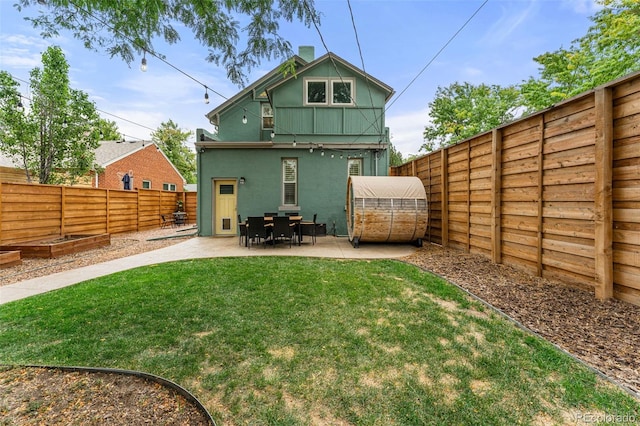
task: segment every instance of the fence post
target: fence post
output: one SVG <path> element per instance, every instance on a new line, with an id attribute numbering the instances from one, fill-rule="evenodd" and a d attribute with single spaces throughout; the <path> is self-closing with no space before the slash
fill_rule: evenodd
<path id="1" fill-rule="evenodd" d="M 442 246 L 447 248 L 448 244 L 448 177 L 448 152 L 447 148 L 442 148 L 441 151 L 441 206 L 442 228 Z"/>
<path id="2" fill-rule="evenodd" d="M 595 152 L 595 274 L 595 296 L 602 301 L 613 297 L 613 251 L 612 247 L 613 221 L 612 207 L 613 143 L 613 113 L 612 90 L 609 86 L 595 90 L 595 111 L 596 115 L 595 124 L 596 139 Z"/>
<path id="3" fill-rule="evenodd" d="M 494 129 L 492 133 L 492 179 L 491 219 L 491 239 L 492 247 L 491 254 L 493 263 L 499 264 L 502 262 L 501 253 L 501 189 L 502 149 L 502 129 Z"/>
<path id="4" fill-rule="evenodd" d="M 63 236 L 65 235 L 65 206 L 66 202 L 65 201 L 66 195 L 65 186 L 60 186 L 60 204 L 61 208 L 60 229 L 60 235 Z"/>
<path id="5" fill-rule="evenodd" d="M 539 115 L 539 126 L 538 153 L 538 168 L 537 172 L 538 176 L 538 180 L 537 184 L 538 188 L 537 234 L 536 261 L 536 266 L 537 276 L 542 277 L 543 271 L 542 253 L 543 249 L 543 239 L 544 235 L 543 230 L 543 209 L 544 173 L 544 128 L 545 124 L 544 113 Z"/>

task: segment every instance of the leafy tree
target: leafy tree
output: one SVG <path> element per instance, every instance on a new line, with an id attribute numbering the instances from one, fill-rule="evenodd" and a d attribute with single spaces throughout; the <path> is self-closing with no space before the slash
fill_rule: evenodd
<path id="1" fill-rule="evenodd" d="M 100 118 L 98 124 L 100 139 L 106 141 L 110 141 L 121 140 L 122 136 L 119 130 L 116 122 Z"/>
<path id="2" fill-rule="evenodd" d="M 444 146 L 449 145 L 495 127 L 516 118 L 517 110 L 520 105 L 520 97 L 519 90 L 513 86 L 503 87 L 496 85 L 489 86 L 484 84 L 476 86 L 466 82 L 461 84 L 456 82 L 447 87 L 438 87 L 435 98 L 429 105 L 429 113 L 431 124 L 426 126 L 423 134 L 425 142 L 421 147 L 420 151 L 432 151 Z"/>
<path id="3" fill-rule="evenodd" d="M 196 183 L 196 154 L 184 144 L 192 133 L 191 131 L 183 132 L 174 121 L 170 120 L 167 122 L 163 122 L 158 129 L 151 134 L 152 140 L 161 150 L 180 172 L 187 181 L 187 183 Z"/>
<path id="4" fill-rule="evenodd" d="M 538 78 L 531 77 L 521 85 L 524 102 L 530 111 L 543 109 L 563 100 L 640 69 L 640 3 L 635 0 L 598 0 L 604 7 L 591 18 L 593 22 L 586 35 L 574 41 L 568 49 L 561 48 L 554 52 L 547 52 L 533 59 L 540 64 L 540 74 Z"/>
<path id="5" fill-rule="evenodd" d="M 395 146 L 394 145 L 390 143 L 389 146 L 389 160 L 390 166 L 398 166 L 403 164 L 403 157 L 401 152 L 397 150 Z"/>
<path id="6" fill-rule="evenodd" d="M 95 157 L 94 151 L 99 143 L 98 116 L 95 106 L 84 92 L 69 88 L 68 64 L 61 49 L 55 46 L 47 48 L 42 56 L 43 69 L 35 68 L 30 73 L 30 90 L 33 95 L 28 109 L 10 111 L 11 105 L 16 105 L 17 84 L 8 73 L 2 73 L 0 93 L 2 97 L 0 136 L 0 150 L 24 166 L 28 181 L 32 181 L 29 170 L 37 171 L 40 183 L 44 184 L 74 182 L 80 176 L 84 176 L 93 168 Z"/>
<path id="7" fill-rule="evenodd" d="M 177 28 L 184 27 L 192 31 L 195 38 L 209 49 L 208 60 L 220 66 L 224 66 L 231 81 L 237 84 L 245 84 L 245 73 L 259 64 L 260 59 L 285 58 L 291 56 L 291 44 L 278 34 L 280 22 L 298 20 L 309 26 L 314 22 L 319 23 L 319 16 L 314 7 L 313 0 L 199 0 L 135 0 L 115 2 L 111 0 L 20 0 L 16 6 L 19 10 L 36 5 L 41 9 L 46 8 L 45 12 L 34 18 L 27 18 L 46 37 L 57 36 L 60 30 L 69 30 L 90 49 L 103 49 L 113 57 L 117 55 L 129 64 L 144 52 L 154 52 L 152 39 L 161 38 L 172 45 L 181 39 Z M 245 45 L 239 49 L 243 40 L 247 40 Z"/>

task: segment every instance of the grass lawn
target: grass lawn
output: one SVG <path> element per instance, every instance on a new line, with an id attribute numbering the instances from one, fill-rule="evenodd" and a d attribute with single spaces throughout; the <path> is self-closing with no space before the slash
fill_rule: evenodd
<path id="1" fill-rule="evenodd" d="M 242 424 L 464 425 L 571 424 L 586 416 L 640 416 L 640 403 L 542 340 L 524 332 L 442 280 L 411 265 L 389 260 L 363 261 L 298 258 L 250 257 L 194 260 L 152 266 L 119 273 L 27 299 L 0 306 L 0 363 L 96 366 L 140 370 L 163 376 L 189 389 L 205 405 L 219 425 Z"/>

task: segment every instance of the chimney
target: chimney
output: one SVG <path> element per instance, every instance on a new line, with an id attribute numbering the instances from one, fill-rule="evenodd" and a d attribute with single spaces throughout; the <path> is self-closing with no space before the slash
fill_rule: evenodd
<path id="1" fill-rule="evenodd" d="M 307 62 L 312 62 L 315 58 L 314 46 L 299 46 L 298 52 L 298 56 L 299 56 L 304 60 Z"/>

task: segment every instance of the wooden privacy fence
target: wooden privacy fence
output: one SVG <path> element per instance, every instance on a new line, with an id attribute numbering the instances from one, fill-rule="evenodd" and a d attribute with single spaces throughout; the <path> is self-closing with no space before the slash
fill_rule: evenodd
<path id="1" fill-rule="evenodd" d="M 494 261 L 524 268 L 537 275 L 593 288 L 597 297 L 603 299 L 614 297 L 640 306 L 640 73 L 636 73 L 576 97 L 561 104 L 391 169 L 390 175 L 418 176 L 424 184 L 428 199 L 429 217 L 425 240 L 439 244 L 485 255 Z"/>
<path id="2" fill-rule="evenodd" d="M 0 243 L 5 245 L 45 239 L 66 235 L 90 235 L 106 233 L 111 234 L 140 231 L 159 227 L 161 223 L 160 214 L 170 215 L 176 210 L 177 200 L 182 200 L 190 222 L 195 224 L 197 192 L 169 192 L 153 190 L 141 190 L 131 191 L 48 185 L 12 183 L 0 182 Z"/>

